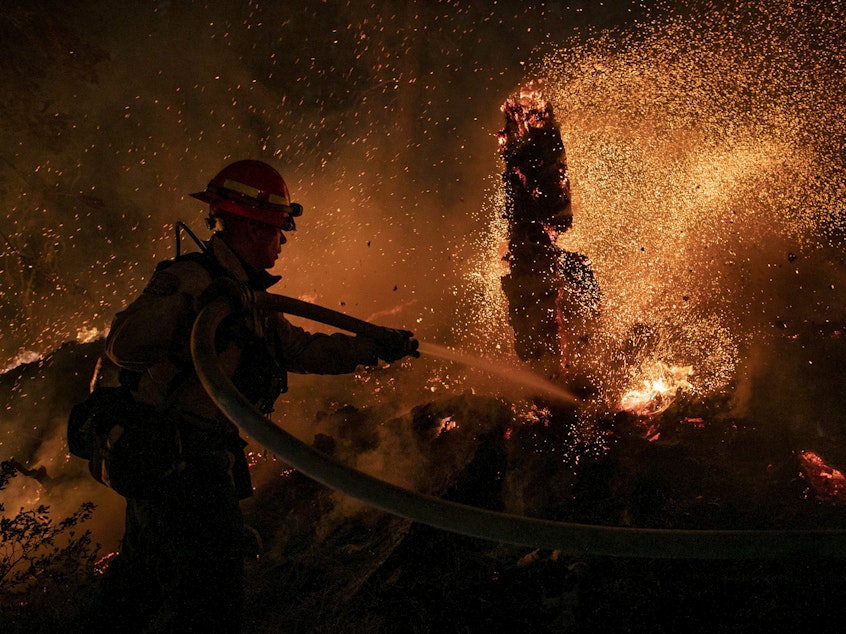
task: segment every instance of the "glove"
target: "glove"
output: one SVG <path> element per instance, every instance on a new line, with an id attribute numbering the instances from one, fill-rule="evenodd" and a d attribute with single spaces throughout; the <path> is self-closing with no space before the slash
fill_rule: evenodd
<path id="1" fill-rule="evenodd" d="M 391 363 L 407 356 L 418 358 L 420 354 L 418 350 L 419 342 L 413 338 L 413 333 L 409 331 L 384 328 L 382 333 L 378 337 L 374 339 L 376 355 L 385 362 Z"/>
<path id="2" fill-rule="evenodd" d="M 228 299 L 233 309 L 237 311 L 245 309 L 253 303 L 253 291 L 244 283 L 240 282 L 228 277 L 221 277 L 214 280 L 200 295 L 197 301 L 197 308 L 200 310 L 215 300 L 221 297 Z"/>

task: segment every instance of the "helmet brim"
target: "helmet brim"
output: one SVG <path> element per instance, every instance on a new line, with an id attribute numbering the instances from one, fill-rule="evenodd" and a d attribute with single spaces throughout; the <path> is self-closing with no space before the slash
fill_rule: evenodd
<path id="1" fill-rule="evenodd" d="M 293 215 L 278 209 L 268 209 L 256 206 L 247 206 L 219 195 L 214 192 L 204 191 L 190 194 L 190 196 L 215 207 L 221 211 L 250 219 L 279 228 L 285 231 L 292 231 L 296 229 Z"/>
<path id="2" fill-rule="evenodd" d="M 211 192 L 203 191 L 201 192 L 191 193 L 190 196 L 197 199 L 209 204 L 213 204 L 219 200 L 223 200 L 221 196 Z"/>

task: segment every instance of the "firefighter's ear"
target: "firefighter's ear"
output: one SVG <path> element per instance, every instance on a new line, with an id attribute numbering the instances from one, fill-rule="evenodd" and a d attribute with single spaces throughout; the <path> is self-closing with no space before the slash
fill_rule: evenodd
<path id="1" fill-rule="evenodd" d="M 206 223 L 209 229 L 213 232 L 218 232 L 224 229 L 225 222 L 222 216 L 216 214 L 212 211 L 206 219 Z"/>

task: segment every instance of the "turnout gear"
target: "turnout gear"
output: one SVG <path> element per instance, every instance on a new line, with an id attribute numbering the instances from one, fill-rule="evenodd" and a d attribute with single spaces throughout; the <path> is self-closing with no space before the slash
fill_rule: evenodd
<path id="1" fill-rule="evenodd" d="M 244 525 L 238 501 L 253 494 L 243 441 L 237 428 L 210 398 L 196 373 L 190 346 L 192 329 L 200 311 L 218 297 L 226 297 L 233 308 L 215 330 L 214 350 L 221 370 L 254 406 L 269 414 L 278 396 L 287 389 L 287 372 L 344 374 L 382 358 L 389 361 L 417 352 L 410 332 L 388 331 L 374 337 L 312 333 L 290 323 L 280 311 L 263 309 L 255 299 L 256 291 L 265 291 L 281 279 L 269 273 L 285 240 L 280 231 L 295 230 L 295 218 L 302 214 L 302 206 L 291 202 L 285 181 L 273 167 L 260 161 L 246 160 L 230 164 L 213 177 L 204 191 L 190 195 L 210 205 L 210 217 L 232 221 L 233 216 L 255 221 L 257 226 L 225 222 L 206 244 L 196 240 L 201 253 L 188 253 L 159 264 L 143 293 L 114 318 L 106 342 L 106 355 L 119 368 L 136 379 L 111 395 L 131 395 L 131 400 L 174 421 L 178 440 L 178 469 L 169 474 L 161 494 L 146 498 L 127 492 L 126 529 L 120 552 L 104 576 L 105 595 L 112 594 L 115 619 L 107 619 L 109 631 L 140 631 L 149 626 L 158 631 L 238 632 L 243 594 L 242 548 Z"/>
<path id="2" fill-rule="evenodd" d="M 147 498 L 158 496 L 164 491 L 170 479 L 182 469 L 180 438 L 176 422 L 157 408 L 135 400 L 127 386 L 112 387 L 102 386 L 93 390 L 87 399 L 73 407 L 69 416 L 67 441 L 70 453 L 88 461 L 90 474 L 98 481 L 126 497 Z"/>
<path id="3" fill-rule="evenodd" d="M 191 196 L 211 205 L 211 216 L 215 217 L 221 212 L 226 212 L 274 226 L 286 231 L 292 231 L 296 229 L 294 218 L 302 215 L 302 205 L 291 202 L 287 186 L 284 180 L 277 170 L 262 161 L 252 160 L 241 160 L 226 166 L 211 180 L 204 191 L 191 194 Z"/>
<path id="4" fill-rule="evenodd" d="M 253 495 L 244 446 L 238 430 L 214 404 L 196 376 L 190 351 L 190 332 L 199 311 L 213 298 L 223 295 L 233 301 L 233 311 L 218 328 L 216 345 L 218 358 L 235 385 L 259 410 L 269 413 L 279 393 L 285 390 L 288 371 L 329 374 L 350 373 L 358 366 L 376 362 L 375 340 L 341 334 L 310 333 L 290 323 L 280 312 L 258 310 L 247 298 L 253 291 L 266 290 L 280 278 L 248 266 L 218 233 L 213 235 L 204 253 L 190 253 L 160 264 L 142 294 L 114 319 L 106 343 L 107 356 L 120 367 L 139 378 L 130 391 L 136 400 L 166 412 L 177 421 L 181 446 L 180 469 L 169 478 L 162 495 L 149 498 L 127 497 L 126 530 L 120 553 L 106 574 L 107 602 L 113 602 L 116 614 L 109 624 L 122 631 L 145 618 L 171 618 L 168 631 L 237 631 L 242 589 L 241 547 L 244 525 L 237 500 Z M 147 604 L 119 600 L 128 593 L 150 593 Z"/>
<path id="5" fill-rule="evenodd" d="M 253 296 L 253 291 L 247 284 L 240 282 L 228 277 L 222 277 L 213 281 L 209 287 L 202 293 L 198 299 L 198 307 L 202 308 L 219 298 L 224 297 L 227 299 L 234 310 L 239 311 L 244 310 L 252 304 Z"/>
<path id="6" fill-rule="evenodd" d="M 190 332 L 197 314 L 213 296 L 226 295 L 242 306 L 219 329 L 218 353 L 222 363 L 236 383 L 256 405 L 267 412 L 280 392 L 285 391 L 287 372 L 330 374 L 350 373 L 359 365 L 373 364 L 378 353 L 374 339 L 340 334 L 311 333 L 291 324 L 281 313 L 260 311 L 240 300 L 251 290 L 265 290 L 280 279 L 263 271 L 250 270 L 218 234 L 211 238 L 205 254 L 189 254 L 160 264 L 141 296 L 115 317 L 106 344 L 107 355 L 119 366 L 141 374 L 137 387 L 133 392 L 137 400 L 157 406 L 168 398 L 171 413 L 183 421 L 182 427 L 203 431 L 195 435 L 182 430 L 183 453 L 191 454 L 193 437 L 201 437 L 203 450 L 228 450 L 236 456 L 236 466 L 243 462 L 243 469 L 235 469 L 246 476 L 237 483 L 241 496 L 250 496 L 251 489 L 237 429 L 215 406 L 195 375 L 189 347 Z"/>

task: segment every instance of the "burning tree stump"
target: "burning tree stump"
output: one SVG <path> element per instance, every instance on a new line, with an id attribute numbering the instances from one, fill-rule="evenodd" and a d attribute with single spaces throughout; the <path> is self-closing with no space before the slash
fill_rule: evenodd
<path id="1" fill-rule="evenodd" d="M 506 119 L 505 128 L 499 133 L 500 153 L 506 163 L 502 176 L 505 188 L 505 218 L 508 222 L 508 249 L 504 258 L 511 271 L 500 280 L 509 306 L 509 319 L 515 335 L 515 351 L 522 360 L 540 359 L 550 354 L 563 365 L 567 342 L 564 332 L 568 323 L 583 319 L 598 307 L 599 291 L 588 257 L 564 250 L 556 245 L 558 235 L 568 230 L 572 224 L 571 200 L 564 145 L 550 104 L 531 84 L 516 98 L 506 100 L 502 108 Z"/>

